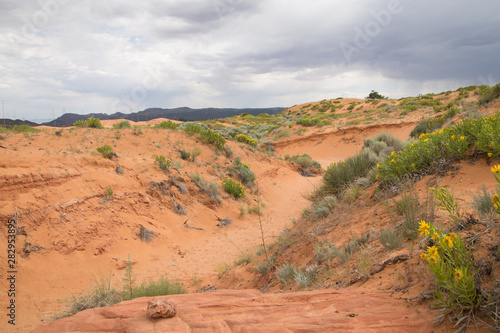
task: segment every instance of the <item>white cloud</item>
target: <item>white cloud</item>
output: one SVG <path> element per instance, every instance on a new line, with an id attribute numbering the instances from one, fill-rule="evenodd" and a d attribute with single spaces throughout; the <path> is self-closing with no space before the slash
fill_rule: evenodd
<path id="1" fill-rule="evenodd" d="M 129 112 L 148 107 L 252 107 L 285 106 L 333 97 L 364 97 L 372 88 L 391 97 L 447 90 L 500 78 L 500 65 L 497 60 L 500 48 L 500 2 L 480 0 L 472 4 L 468 1 L 458 0 L 451 3 L 423 0 L 363 0 L 349 1 L 318 0 L 307 3 L 302 0 L 190 0 L 103 1 L 47 0 L 10 0 L 0 3 L 0 98 L 4 100 L 8 114 L 27 119 L 50 117 L 55 109 L 56 117 L 62 112 L 115 112 L 119 101 L 119 110 Z M 342 42 L 357 48 L 348 60 L 340 47 Z"/>

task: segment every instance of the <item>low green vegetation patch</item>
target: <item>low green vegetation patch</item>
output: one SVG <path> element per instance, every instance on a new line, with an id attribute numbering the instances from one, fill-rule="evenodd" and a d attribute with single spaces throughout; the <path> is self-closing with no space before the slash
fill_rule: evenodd
<path id="1" fill-rule="evenodd" d="M 0 126 L 0 133 L 14 132 L 15 133 L 31 133 L 40 132 L 41 130 L 30 126 L 28 125 L 15 125 L 10 127 L 4 126 Z"/>
<path id="2" fill-rule="evenodd" d="M 426 119 L 422 121 L 411 131 L 410 136 L 416 138 L 425 133 L 430 133 L 436 130 L 441 128 L 447 120 L 455 116 L 461 110 L 457 107 L 452 107 L 441 116 L 435 117 L 437 118 L 432 118 Z"/>
<path id="3" fill-rule="evenodd" d="M 77 297 L 73 295 L 70 299 L 66 300 L 67 306 L 66 310 L 54 319 L 58 319 L 70 316 L 87 309 L 109 306 L 127 300 L 129 300 L 141 297 L 149 297 L 170 295 L 177 294 L 184 294 L 187 292 L 180 282 L 173 282 L 163 275 L 157 280 L 144 281 L 139 285 L 136 284 L 136 275 L 133 271 L 130 257 L 124 275 L 122 278 L 123 285 L 121 290 L 111 287 L 111 277 L 105 278 L 94 278 L 94 286 Z"/>
<path id="4" fill-rule="evenodd" d="M 242 134 L 239 134 L 235 136 L 235 139 L 239 142 L 245 143 L 253 147 L 256 147 L 257 145 L 257 141 L 250 137 L 246 135 Z"/>
<path id="5" fill-rule="evenodd" d="M 291 156 L 287 154 L 286 156 L 285 154 L 285 160 L 293 163 L 298 164 L 304 168 L 312 168 L 321 169 L 321 166 L 319 162 L 313 160 L 309 154 L 305 153 L 303 155 L 299 154 Z"/>
<path id="6" fill-rule="evenodd" d="M 172 164 L 170 160 L 167 160 L 165 156 L 163 155 L 156 155 L 155 158 L 155 162 L 159 164 L 161 170 L 169 170 Z"/>
<path id="7" fill-rule="evenodd" d="M 121 122 L 113 124 L 112 128 L 113 127 L 115 129 L 127 129 L 131 128 L 131 125 L 129 121 L 121 121 Z"/>
<path id="8" fill-rule="evenodd" d="M 116 156 L 116 154 L 113 149 L 110 145 L 107 144 L 100 147 L 96 147 L 96 149 L 100 154 L 101 152 L 102 156 L 108 159 L 110 159 L 115 156 Z"/>
<path id="9" fill-rule="evenodd" d="M 481 156 L 492 159 L 500 157 L 500 118 L 496 116 L 484 118 L 461 120 L 459 123 L 449 128 L 445 128 L 433 133 L 420 135 L 419 139 L 399 152 L 393 152 L 381 163 L 377 166 L 378 170 L 377 177 L 384 181 L 392 181 L 419 172 L 423 169 L 435 164 L 441 159 L 453 159 L 457 160 L 466 158 L 469 155 Z"/>
<path id="10" fill-rule="evenodd" d="M 155 125 L 153 128 L 168 129 L 176 129 L 181 125 L 173 122 L 169 120 L 170 121 L 164 121 L 160 123 Z"/>
<path id="11" fill-rule="evenodd" d="M 89 117 L 88 119 L 84 121 L 80 120 L 75 122 L 72 126 L 79 127 L 100 128 L 103 128 L 103 126 L 100 119 L 99 118 Z"/>
<path id="12" fill-rule="evenodd" d="M 245 192 L 245 187 L 240 183 L 242 182 L 237 182 L 230 178 L 225 178 L 227 179 L 223 179 L 221 183 L 225 191 L 228 193 L 236 199 L 238 199 L 244 196 Z"/>
<path id="13" fill-rule="evenodd" d="M 499 83 L 492 87 L 486 86 L 485 86 L 481 88 L 479 93 L 480 95 L 480 104 L 484 105 L 485 104 L 489 103 L 496 99 L 500 98 L 500 83 Z"/>

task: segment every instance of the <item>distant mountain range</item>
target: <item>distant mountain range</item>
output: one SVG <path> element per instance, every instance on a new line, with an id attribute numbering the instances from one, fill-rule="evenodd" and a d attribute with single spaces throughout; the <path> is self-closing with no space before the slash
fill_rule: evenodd
<path id="1" fill-rule="evenodd" d="M 281 107 L 267 108 L 246 108 L 242 109 L 232 108 L 212 108 L 194 109 L 187 107 L 180 107 L 171 109 L 151 108 L 138 112 L 129 114 L 117 113 L 111 115 L 100 113 L 93 113 L 84 115 L 71 113 L 67 113 L 58 118 L 40 125 L 60 127 L 72 126 L 75 121 L 81 120 L 85 120 L 90 117 L 98 118 L 102 120 L 117 119 L 124 119 L 134 121 L 146 121 L 158 118 L 164 118 L 173 120 L 188 121 L 197 121 L 229 117 L 245 113 L 253 115 L 258 115 L 264 113 L 271 115 L 277 114 L 286 108 Z M 32 126 L 38 126 L 34 122 Z"/>
<path id="2" fill-rule="evenodd" d="M 6 119 L 0 118 L 0 126 L 13 127 L 11 126 L 18 125 L 26 125 L 34 127 L 34 126 L 38 126 L 40 124 L 33 122 L 24 120 L 16 119 L 17 120 Z"/>

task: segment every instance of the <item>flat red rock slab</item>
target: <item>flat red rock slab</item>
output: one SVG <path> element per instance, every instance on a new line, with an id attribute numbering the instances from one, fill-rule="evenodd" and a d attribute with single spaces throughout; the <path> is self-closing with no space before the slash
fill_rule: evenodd
<path id="1" fill-rule="evenodd" d="M 344 289 L 274 294 L 264 294 L 256 290 L 218 290 L 201 294 L 172 295 L 161 297 L 176 303 L 177 315 L 167 319 L 151 319 L 146 314 L 147 304 L 154 298 L 146 297 L 120 303 L 110 307 L 85 310 L 73 316 L 42 325 L 33 331 L 34 333 L 49 332 L 167 332 L 298 332 L 430 332 L 434 329 L 430 322 L 432 316 L 427 312 L 424 316 L 414 308 L 406 306 L 404 302 L 379 293 L 366 293 Z"/>

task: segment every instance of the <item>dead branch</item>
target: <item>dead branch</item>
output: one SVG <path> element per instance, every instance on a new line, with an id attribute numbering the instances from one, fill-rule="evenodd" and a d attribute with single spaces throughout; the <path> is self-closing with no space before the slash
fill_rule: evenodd
<path id="1" fill-rule="evenodd" d="M 408 260 L 410 257 L 409 255 L 405 254 L 400 254 L 402 255 L 398 255 L 385 261 L 376 269 L 372 270 L 370 273 L 371 276 L 380 272 L 389 264 L 396 264 L 396 263 Z"/>

